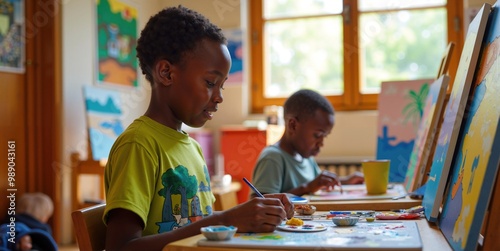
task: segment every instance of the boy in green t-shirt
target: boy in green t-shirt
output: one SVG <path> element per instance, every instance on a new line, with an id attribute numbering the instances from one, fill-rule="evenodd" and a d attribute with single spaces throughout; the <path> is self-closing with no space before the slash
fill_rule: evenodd
<path id="1" fill-rule="evenodd" d="M 180 128 L 183 123 L 192 127 L 200 127 L 213 117 L 223 99 L 222 95 L 223 85 L 227 78 L 231 62 L 225 39 L 220 29 L 195 11 L 180 6 L 162 10 L 151 18 L 142 31 L 137 43 L 137 54 L 142 72 L 151 84 L 151 97 L 149 106 L 144 115 L 134 121 L 117 139 L 110 152 L 105 172 L 106 208 L 103 219 L 107 225 L 106 250 L 160 250 L 168 243 L 198 234 L 201 227 L 212 225 L 231 225 L 237 227 L 239 232 L 272 232 L 284 219 L 293 217 L 293 208 L 285 194 L 275 194 L 253 199 L 223 212 L 212 212 L 212 206 L 215 199 L 211 191 L 208 172 L 199 144 Z"/>

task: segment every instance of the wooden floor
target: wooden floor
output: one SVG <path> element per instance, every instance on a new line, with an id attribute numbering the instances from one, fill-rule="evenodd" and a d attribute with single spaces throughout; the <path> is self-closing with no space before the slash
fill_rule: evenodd
<path id="1" fill-rule="evenodd" d="M 59 245 L 59 251 L 79 251 L 79 249 L 77 245 L 78 244 L 72 244 L 70 245 Z"/>

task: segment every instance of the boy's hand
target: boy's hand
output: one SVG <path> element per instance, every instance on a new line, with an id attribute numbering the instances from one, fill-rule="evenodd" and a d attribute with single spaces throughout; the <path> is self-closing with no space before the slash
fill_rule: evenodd
<path id="1" fill-rule="evenodd" d="M 291 207 L 293 213 L 293 208 L 285 194 L 281 195 L 277 194 L 270 194 L 263 198 L 257 197 L 235 207 L 223 212 L 224 218 L 223 224 L 228 225 L 232 225 L 238 228 L 238 232 L 252 232 L 256 233 L 263 232 L 273 232 L 289 214 L 288 209 L 285 211 L 285 206 L 281 201 L 282 198 L 288 206 L 286 207 Z"/>
<path id="2" fill-rule="evenodd" d="M 336 174 L 326 171 L 321 171 L 323 172 L 319 175 L 312 181 L 307 184 L 307 189 L 309 193 L 313 193 L 321 189 L 325 189 L 327 191 L 331 191 L 333 190 L 335 186 L 341 186 L 341 184 L 340 180 L 337 176 Z"/>
<path id="3" fill-rule="evenodd" d="M 265 194 L 264 196 L 267 198 L 275 198 L 280 200 L 286 213 L 288 219 L 292 218 L 294 215 L 294 206 L 290 201 L 288 197 L 285 193 L 276 193 L 272 194 Z"/>
<path id="4" fill-rule="evenodd" d="M 351 174 L 342 178 L 341 180 L 342 184 L 363 184 L 364 182 L 364 175 L 360 172 L 355 172 Z"/>

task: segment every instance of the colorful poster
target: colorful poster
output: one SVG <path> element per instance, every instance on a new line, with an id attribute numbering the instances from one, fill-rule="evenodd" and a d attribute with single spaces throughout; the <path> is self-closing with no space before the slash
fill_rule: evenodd
<path id="1" fill-rule="evenodd" d="M 117 0 L 97 0 L 97 61 L 97 77 L 98 83 L 134 87 L 138 87 L 138 62 L 136 56 L 137 26 L 137 10 L 132 7 Z"/>
<path id="2" fill-rule="evenodd" d="M 489 17 L 488 25 L 483 42 L 481 57 L 475 74 L 470 105 L 466 108 L 467 112 L 457 144 L 451 172 L 450 183 L 444 200 L 442 213 L 439 218 L 439 226 L 453 250 L 476 250 L 482 226 L 497 175 L 500 161 L 500 103 L 498 98 L 500 94 L 500 36 L 500 6 L 498 1 L 494 6 L 493 10 Z M 489 13 L 490 6 L 486 4 L 473 22 L 478 22 Z M 478 29 L 471 24 L 469 31 Z M 499 212 L 489 212 L 494 214 Z"/>
<path id="3" fill-rule="evenodd" d="M 25 69 L 24 62 L 25 64 L 25 56 L 24 26 L 24 0 L 0 0 L 0 71 L 24 73 Z"/>
<path id="4" fill-rule="evenodd" d="M 452 165 L 453 157 L 456 150 L 456 146 L 458 137 L 465 113 L 471 114 L 465 109 L 469 95 L 478 59 L 490 8 L 480 11 L 469 27 L 456 75 L 450 96 L 444 112 L 444 117 L 437 141 L 430 172 L 426 185 L 426 190 L 424 195 L 424 199 L 426 204 L 425 211 L 429 221 L 436 221 L 439 208 L 441 204 L 450 168 Z"/>
<path id="5" fill-rule="evenodd" d="M 227 46 L 230 53 L 231 58 L 232 62 L 228 78 L 225 84 L 230 85 L 241 85 L 243 81 L 243 52 L 242 33 L 242 29 L 232 29 L 228 30 L 223 31 L 227 39 Z"/>
<path id="6" fill-rule="evenodd" d="M 93 159 L 99 161 L 97 160 L 107 159 L 111 148 L 114 142 L 117 138 L 124 130 L 124 126 L 122 120 L 122 110 L 121 106 L 120 95 L 118 92 L 106 89 L 89 86 L 84 86 L 84 95 L 86 108 L 88 129 Z"/>
<path id="7" fill-rule="evenodd" d="M 423 112 L 426 98 L 429 90 L 429 85 L 435 80 L 430 79 L 403 81 L 397 81 L 383 82 L 381 85 L 381 91 L 379 95 L 378 108 L 378 134 L 376 159 L 387 159 L 391 160 L 389 182 L 397 182 L 402 183 L 406 176 L 410 155 L 412 151 L 418 128 Z"/>
<path id="8" fill-rule="evenodd" d="M 433 152 L 435 145 L 433 144 L 435 136 L 437 133 L 438 123 L 441 118 L 442 110 L 446 94 L 446 90 L 448 86 L 449 78 L 447 75 L 442 75 L 439 79 L 432 83 L 425 102 L 423 114 L 417 134 L 413 149 L 410 156 L 410 163 L 409 163 L 404 184 L 407 191 L 412 192 L 422 186 L 425 171 L 429 163 L 430 156 Z"/>

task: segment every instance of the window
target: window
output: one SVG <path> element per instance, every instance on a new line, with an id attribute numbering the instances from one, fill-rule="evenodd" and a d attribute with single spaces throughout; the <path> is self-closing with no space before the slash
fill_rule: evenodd
<path id="1" fill-rule="evenodd" d="M 461 25 L 463 6 L 456 1 L 436 0 L 424 0 L 420 1 L 404 0 L 252 0 L 248 2 L 250 7 L 250 21 L 251 65 L 250 74 L 252 101 L 252 112 L 262 112 L 264 106 L 273 105 L 282 105 L 288 95 L 301 88 L 312 88 L 327 96 L 337 110 L 377 109 L 377 99 L 381 82 L 395 80 L 433 78 L 437 76 L 440 60 L 449 42 L 453 41 L 456 46 L 450 65 L 450 76 L 454 76 L 458 63 L 463 42 L 463 30 Z"/>

